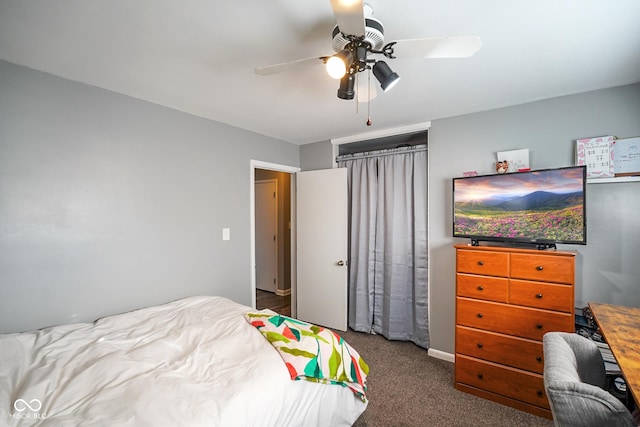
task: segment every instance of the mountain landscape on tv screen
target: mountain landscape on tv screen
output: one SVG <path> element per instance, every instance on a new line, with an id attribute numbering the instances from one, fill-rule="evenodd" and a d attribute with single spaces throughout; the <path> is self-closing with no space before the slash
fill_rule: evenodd
<path id="1" fill-rule="evenodd" d="M 454 235 L 459 236 L 500 239 L 500 238 L 532 241 L 538 240 L 574 242 L 582 242 L 584 230 L 583 192 L 563 193 L 556 193 L 544 191 L 536 191 L 522 196 L 506 196 L 485 198 L 481 201 L 455 202 L 454 210 Z"/>
<path id="2" fill-rule="evenodd" d="M 578 192 L 563 194 L 541 191 L 536 191 L 523 196 L 497 197 L 486 199 L 481 202 L 469 202 L 465 204 L 459 203 L 457 207 L 466 211 L 472 211 L 475 209 L 493 209 L 509 211 L 536 210 L 554 210 L 577 205 L 582 204 L 583 192 Z"/>

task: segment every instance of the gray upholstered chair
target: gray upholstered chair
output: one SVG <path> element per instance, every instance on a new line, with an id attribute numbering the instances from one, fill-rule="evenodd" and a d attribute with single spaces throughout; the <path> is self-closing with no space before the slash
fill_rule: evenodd
<path id="1" fill-rule="evenodd" d="M 543 340 L 544 362 L 544 387 L 550 403 L 555 426 L 562 427 L 619 427 L 636 427 L 637 425 L 631 414 L 621 401 L 604 389 L 606 378 L 604 364 L 601 354 L 595 343 L 586 338 L 574 333 L 551 332 L 544 335 Z"/>

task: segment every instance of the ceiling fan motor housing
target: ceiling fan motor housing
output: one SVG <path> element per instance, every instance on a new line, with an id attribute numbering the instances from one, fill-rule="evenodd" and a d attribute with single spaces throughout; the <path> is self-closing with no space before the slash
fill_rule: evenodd
<path id="1" fill-rule="evenodd" d="M 384 41 L 384 29 L 382 24 L 379 20 L 369 17 L 365 19 L 365 33 L 363 41 L 369 43 L 372 50 L 379 50 L 382 48 Z M 342 50 L 352 41 L 343 34 L 336 24 L 332 32 L 332 46 L 334 51 L 338 52 Z"/>

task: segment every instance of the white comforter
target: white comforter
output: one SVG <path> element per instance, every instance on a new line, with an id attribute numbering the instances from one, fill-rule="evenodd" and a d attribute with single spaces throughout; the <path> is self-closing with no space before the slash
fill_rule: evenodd
<path id="1" fill-rule="evenodd" d="M 242 316 L 252 308 L 218 297 L 191 297 L 163 305 L 101 319 L 93 323 L 64 325 L 27 333 L 0 335 L 0 425 L 19 426 L 243 426 L 350 426 L 366 408 L 365 404 L 346 387 L 292 380 L 277 351 Z"/>

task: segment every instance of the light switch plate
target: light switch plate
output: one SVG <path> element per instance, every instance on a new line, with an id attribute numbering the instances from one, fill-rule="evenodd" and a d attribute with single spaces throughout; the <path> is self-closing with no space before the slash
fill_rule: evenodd
<path id="1" fill-rule="evenodd" d="M 227 241 L 230 240 L 230 228 L 223 228 L 222 231 L 222 239 L 223 241 Z"/>

